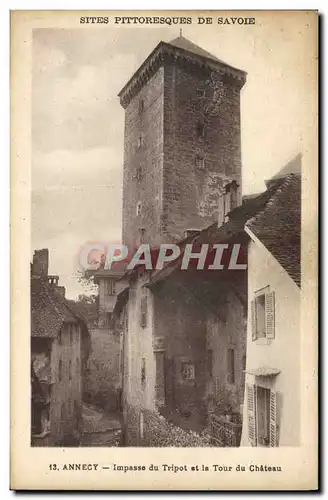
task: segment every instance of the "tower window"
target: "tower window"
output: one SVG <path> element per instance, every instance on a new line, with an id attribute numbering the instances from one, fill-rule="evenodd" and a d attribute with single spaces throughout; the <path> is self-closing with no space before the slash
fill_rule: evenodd
<path id="1" fill-rule="evenodd" d="M 198 98 L 203 98 L 205 95 L 205 90 L 200 88 L 197 88 L 196 90 L 196 94 Z"/>
<path id="2" fill-rule="evenodd" d="M 139 228 L 139 244 L 143 244 L 145 239 L 145 228 Z"/>
<path id="3" fill-rule="evenodd" d="M 141 179 L 143 176 L 143 168 L 140 164 L 137 168 L 136 172 L 136 176 L 137 180 L 141 180 Z"/>
<path id="4" fill-rule="evenodd" d="M 139 102 L 139 114 L 141 114 L 144 110 L 144 100 L 141 99 Z"/>
<path id="5" fill-rule="evenodd" d="M 199 155 L 197 155 L 195 159 L 195 161 L 196 167 L 202 170 L 205 168 L 205 164 L 204 157 L 203 157 Z"/>
<path id="6" fill-rule="evenodd" d="M 140 309 L 140 324 L 142 328 L 148 327 L 147 326 L 148 306 L 147 301 L 147 297 L 145 296 L 141 298 Z"/>
<path id="7" fill-rule="evenodd" d="M 200 122 L 198 122 L 196 126 L 197 137 L 200 138 L 204 138 L 205 132 L 205 128 L 204 123 Z"/>
<path id="8" fill-rule="evenodd" d="M 142 133 L 138 138 L 137 148 L 139 149 L 143 146 L 144 140 Z"/>
<path id="9" fill-rule="evenodd" d="M 136 210 L 136 215 L 139 216 L 141 215 L 142 205 L 140 201 L 137 203 Z"/>
<path id="10" fill-rule="evenodd" d="M 234 349 L 228 349 L 227 352 L 227 378 L 229 383 L 234 384 L 235 382 L 235 354 Z"/>
<path id="11" fill-rule="evenodd" d="M 141 371 L 141 383 L 143 388 L 145 387 L 146 377 L 146 362 L 145 358 L 142 358 Z"/>

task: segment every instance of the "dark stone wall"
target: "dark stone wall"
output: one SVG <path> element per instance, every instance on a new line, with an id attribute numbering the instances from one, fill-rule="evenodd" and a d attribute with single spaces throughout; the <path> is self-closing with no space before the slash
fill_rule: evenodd
<path id="1" fill-rule="evenodd" d="M 165 68 L 164 113 L 164 168 L 163 199 L 163 224 L 169 240 L 179 239 L 183 234 L 185 229 L 201 229 L 210 224 L 217 216 L 219 191 L 228 180 L 234 178 L 239 184 L 241 180 L 240 98 L 240 90 L 229 82 L 225 82 L 223 95 L 219 106 L 217 116 L 207 111 L 215 97 L 207 82 L 211 74 L 206 70 L 200 71 L 191 67 L 171 64 Z M 204 158 L 204 167 L 196 166 L 196 156 Z M 199 124 L 204 126 L 203 135 L 199 135 Z M 203 97 L 199 97 L 198 89 L 205 89 Z"/>
<path id="2" fill-rule="evenodd" d="M 181 277 L 176 280 L 169 280 L 158 290 L 154 293 L 155 301 L 155 330 L 157 336 L 164 337 L 165 357 L 164 367 L 165 377 L 165 398 L 167 408 L 173 419 L 184 428 L 199 430 L 204 427 L 206 420 L 205 410 L 206 376 L 206 312 L 192 293 L 192 290 L 185 285 Z M 194 380 L 184 380 L 182 376 L 182 366 L 184 362 L 194 364 L 195 376 Z"/>

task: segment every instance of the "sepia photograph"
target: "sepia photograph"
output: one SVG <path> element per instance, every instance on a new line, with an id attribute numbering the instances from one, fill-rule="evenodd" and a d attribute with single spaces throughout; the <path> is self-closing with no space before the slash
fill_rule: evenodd
<path id="1" fill-rule="evenodd" d="M 283 476 L 286 471 L 275 449 L 288 450 L 296 456 L 308 442 L 304 437 L 305 386 L 311 389 L 314 419 L 316 411 L 316 274 L 316 246 L 309 247 L 317 228 L 317 35 L 318 13 L 314 11 L 240 12 L 155 11 L 61 12 L 44 14 L 29 24 L 30 130 L 30 164 L 25 231 L 31 238 L 20 267 L 24 276 L 24 304 L 30 324 L 24 326 L 24 337 L 30 346 L 25 355 L 29 392 L 29 453 L 56 453 L 56 449 L 82 454 L 85 448 L 109 449 L 122 449 L 121 459 L 100 463 L 84 458 L 49 459 L 46 476 L 58 471 L 107 471 L 120 475 L 121 485 L 130 472 L 146 471 L 133 448 L 170 448 L 171 461 L 152 460 L 152 470 L 177 476 L 193 470 L 189 463 L 174 460 L 178 448 L 208 449 L 213 458 L 199 470 L 223 474 L 236 471 L 259 473 Z M 16 40 L 20 23 L 29 22 L 29 11 L 15 11 L 12 18 L 12 39 Z M 225 458 L 228 447 L 251 458 L 232 464 Z M 12 87 L 19 89 L 15 61 L 12 65 Z M 12 44 L 12 60 L 19 58 L 18 42 Z M 311 375 L 304 371 L 304 356 L 315 350 L 306 365 Z M 306 341 L 302 341 L 305 321 L 309 321 Z M 265 459 L 252 459 L 251 453 L 262 453 Z M 310 449 L 315 451 L 317 444 L 310 436 Z M 315 468 L 308 484 L 315 485 Z M 290 485 L 296 487 L 297 470 Z"/>

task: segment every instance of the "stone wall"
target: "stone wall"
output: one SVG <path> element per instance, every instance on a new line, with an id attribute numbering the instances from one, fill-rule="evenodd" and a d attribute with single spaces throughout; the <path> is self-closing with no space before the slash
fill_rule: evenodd
<path id="1" fill-rule="evenodd" d="M 211 445 L 210 436 L 206 433 L 201 434 L 191 431 L 186 431 L 179 427 L 171 423 L 156 411 L 129 406 L 126 412 L 126 423 L 125 427 L 128 432 L 125 432 L 125 446 L 132 446 L 159 447 L 206 447 Z"/>
<path id="2" fill-rule="evenodd" d="M 119 391 L 121 388 L 120 363 L 120 339 L 119 335 L 110 330 L 100 329 L 95 329 L 90 332 L 91 338 L 91 352 L 87 364 L 84 380 L 84 398 L 87 402 L 95 404 L 109 411 L 114 411 L 119 409 Z"/>
<path id="3" fill-rule="evenodd" d="M 211 73 L 204 68 L 198 70 L 189 65 L 171 64 L 165 67 L 164 89 L 164 155 L 163 178 L 163 227 L 169 240 L 175 240 L 182 237 L 185 229 L 203 229 L 217 218 L 218 196 L 224 184 L 229 180 L 234 179 L 240 184 L 241 180 L 241 146 L 240 123 L 240 88 L 229 82 L 225 82 L 223 95 L 217 114 L 207 112 L 214 98 L 213 93 L 208 83 Z M 197 156 L 204 158 L 204 166 L 197 166 Z M 199 125 L 203 126 L 203 134 L 199 136 Z M 204 90 L 203 96 L 199 97 L 199 90 Z"/>
<path id="4" fill-rule="evenodd" d="M 149 80 L 129 104 L 125 112 L 124 153 L 123 192 L 123 243 L 134 247 L 139 243 L 140 229 L 145 229 L 145 242 L 154 244 L 158 243 L 158 230 L 160 223 L 160 217 L 162 198 L 163 113 L 164 71 L 161 67 L 156 74 Z M 141 204 L 140 216 L 136 212 L 138 203 Z"/>

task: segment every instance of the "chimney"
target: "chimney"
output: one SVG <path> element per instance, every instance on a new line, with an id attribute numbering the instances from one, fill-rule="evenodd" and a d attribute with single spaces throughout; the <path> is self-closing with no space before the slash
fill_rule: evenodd
<path id="1" fill-rule="evenodd" d="M 242 201 L 241 195 L 240 191 L 239 186 L 235 180 L 230 181 L 232 182 L 227 183 L 224 187 L 223 193 L 219 196 L 218 203 L 218 227 L 219 227 L 228 220 L 227 214 L 232 211 L 237 207 L 241 205 Z"/>
<path id="2" fill-rule="evenodd" d="M 57 297 L 61 299 L 65 299 L 66 290 L 64 286 L 57 286 L 54 288 L 54 292 Z"/>
<path id="3" fill-rule="evenodd" d="M 32 276 L 46 278 L 48 275 L 49 257 L 49 253 L 48 249 L 43 249 L 39 250 L 35 250 L 34 252 L 33 259 L 32 267 L 31 265 Z"/>

